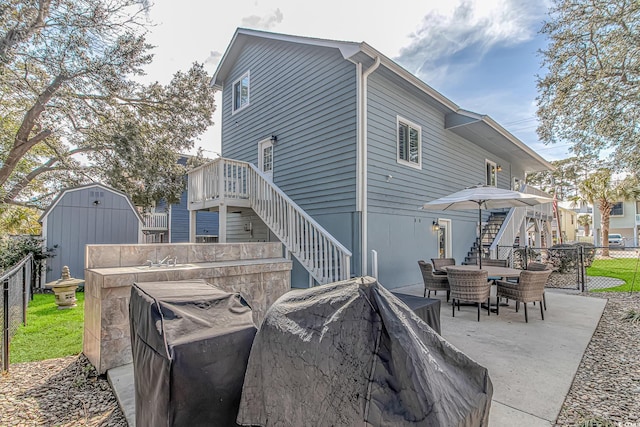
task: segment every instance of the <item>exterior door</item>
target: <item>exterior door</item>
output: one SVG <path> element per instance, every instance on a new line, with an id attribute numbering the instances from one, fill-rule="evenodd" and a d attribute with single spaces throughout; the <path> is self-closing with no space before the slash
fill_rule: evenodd
<path id="1" fill-rule="evenodd" d="M 438 219 L 439 227 L 437 239 L 438 243 L 438 258 L 452 258 L 451 239 L 451 220 L 447 219 Z"/>
<path id="2" fill-rule="evenodd" d="M 259 152 L 258 154 L 259 168 L 266 176 L 269 181 L 272 181 L 273 177 L 273 166 L 274 156 L 273 143 L 272 139 L 266 139 L 259 142 Z"/>

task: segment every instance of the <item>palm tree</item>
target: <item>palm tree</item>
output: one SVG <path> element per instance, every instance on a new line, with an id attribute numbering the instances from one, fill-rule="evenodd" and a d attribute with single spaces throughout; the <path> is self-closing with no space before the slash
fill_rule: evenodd
<path id="1" fill-rule="evenodd" d="M 602 227 L 602 236 L 603 256 L 609 257 L 609 246 L 608 241 L 611 210 L 615 204 L 621 201 L 636 200 L 640 195 L 640 189 L 636 177 L 628 177 L 621 181 L 617 182 L 612 181 L 612 173 L 610 169 L 606 168 L 599 169 L 579 184 L 579 189 L 582 197 L 594 206 L 598 206 L 601 215 Z"/>
<path id="2" fill-rule="evenodd" d="M 589 236 L 590 232 L 590 226 L 592 223 L 592 219 L 591 215 L 579 215 L 577 219 L 577 223 L 584 228 L 584 234 L 585 236 Z"/>

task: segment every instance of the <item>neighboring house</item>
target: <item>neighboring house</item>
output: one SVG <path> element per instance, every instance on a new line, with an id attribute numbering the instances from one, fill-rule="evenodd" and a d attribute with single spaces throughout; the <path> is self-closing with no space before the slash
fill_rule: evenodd
<path id="1" fill-rule="evenodd" d="M 488 116 L 464 110 L 366 43 L 343 42 L 238 29 L 225 53 L 211 83 L 222 92 L 222 159 L 189 172 L 189 207 L 193 218 L 198 210 L 211 209 L 220 211 L 220 241 L 240 240 L 281 239 L 296 261 L 291 283 L 295 286 L 326 282 L 349 275 L 372 274 L 376 265 L 381 283 L 390 288 L 422 282 L 417 260 L 446 256 L 461 262 L 468 256 L 477 234 L 477 211 L 428 211 L 419 209 L 423 203 L 478 183 L 507 188 L 521 188 L 527 172 L 551 170 L 550 164 Z M 482 250 L 496 253 L 497 245 L 512 248 L 518 233 L 526 233 L 529 224 L 534 223 L 538 241 L 551 241 L 551 207 L 546 206 L 534 209 L 519 208 L 509 213 L 495 237 Z M 492 212 L 485 211 L 482 223 L 488 220 Z"/>
<path id="2" fill-rule="evenodd" d="M 189 242 L 189 212 L 187 208 L 187 190 L 185 186 L 178 203 L 167 205 L 166 201 L 159 201 L 147 211 L 142 214 L 144 221 L 143 231 L 145 243 L 178 243 Z M 197 213 L 196 224 L 196 235 L 195 242 L 204 243 L 217 242 L 218 234 L 218 212 L 201 211 Z M 178 163 L 185 165 L 188 157 L 183 156 L 179 158 Z"/>
<path id="3" fill-rule="evenodd" d="M 640 201 L 626 201 L 619 202 L 612 208 L 610 216 L 609 233 L 614 233 L 621 234 L 625 239 L 625 243 L 627 247 L 637 247 L 640 239 Z M 593 233 L 596 246 L 602 246 L 602 219 L 599 206 L 594 206 L 593 223 Z"/>
<path id="4" fill-rule="evenodd" d="M 142 241 L 142 218 L 127 195 L 119 191 L 102 184 L 95 183 L 66 189 L 60 192 L 40 218 L 45 246 L 49 248 L 55 247 L 55 256 L 46 260 L 46 283 L 60 279 L 63 265 L 69 266 L 72 277 L 84 279 L 85 244 L 134 244 Z"/>
<path id="5" fill-rule="evenodd" d="M 552 223 L 552 236 L 554 244 L 560 243 L 560 236 L 562 236 L 562 243 L 568 243 L 575 242 L 577 239 L 578 224 L 577 219 L 578 214 L 571 209 L 562 206 L 558 206 L 559 212 L 559 220 L 560 228 L 558 231 L 558 222 L 556 218 Z"/>

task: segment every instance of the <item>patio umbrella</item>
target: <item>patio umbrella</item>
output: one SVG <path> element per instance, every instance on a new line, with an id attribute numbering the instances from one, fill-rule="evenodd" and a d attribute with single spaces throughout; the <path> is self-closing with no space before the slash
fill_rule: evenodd
<path id="1" fill-rule="evenodd" d="M 516 207 L 529 206 L 552 202 L 551 198 L 483 185 L 477 185 L 462 190 L 441 198 L 425 203 L 421 208 L 428 210 L 457 210 L 478 209 L 479 225 L 482 221 L 482 209 L 492 209 Z M 481 256 L 479 252 L 479 267 L 482 267 Z M 480 232 L 477 238 L 480 239 Z M 479 239 L 478 243 L 480 247 Z"/>

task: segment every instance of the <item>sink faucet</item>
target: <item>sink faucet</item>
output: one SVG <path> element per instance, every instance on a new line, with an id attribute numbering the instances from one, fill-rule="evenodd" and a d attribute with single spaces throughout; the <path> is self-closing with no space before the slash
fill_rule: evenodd
<path id="1" fill-rule="evenodd" d="M 151 260 L 146 260 L 145 264 L 149 263 L 149 267 L 159 267 L 164 266 L 166 267 L 171 266 L 172 263 L 174 267 L 177 265 L 177 257 L 174 257 L 172 260 L 170 255 L 169 255 L 159 261 L 155 262 Z"/>

